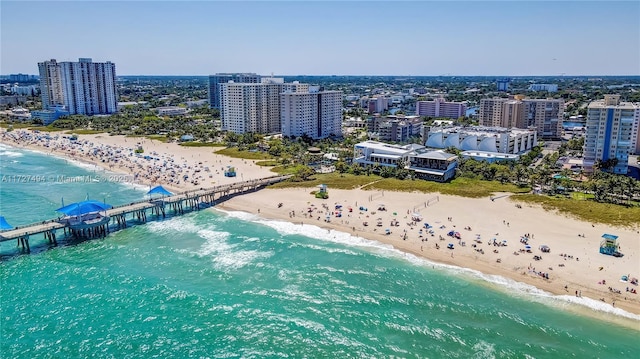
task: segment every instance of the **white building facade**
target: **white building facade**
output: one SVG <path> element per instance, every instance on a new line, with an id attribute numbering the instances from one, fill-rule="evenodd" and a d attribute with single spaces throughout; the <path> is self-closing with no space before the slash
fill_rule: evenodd
<path id="1" fill-rule="evenodd" d="M 117 100 L 115 64 L 108 61 L 104 63 L 95 63 L 89 58 L 82 58 L 77 62 L 64 62 L 58 63 L 54 60 L 39 63 L 42 99 L 44 109 L 49 109 L 56 105 L 65 105 L 70 114 L 94 115 L 99 114 L 109 114 L 117 112 Z"/>
<path id="2" fill-rule="evenodd" d="M 502 98 L 483 99 L 480 101 L 479 122 L 481 126 L 495 127 L 516 128 L 524 129 L 535 128 L 539 137 L 543 138 L 556 139 L 562 137 L 562 121 L 564 110 L 564 101 L 559 99 L 523 99 L 519 97 L 514 99 Z"/>
<path id="3" fill-rule="evenodd" d="M 450 147 L 454 147 L 463 151 L 479 151 L 491 153 L 514 154 L 521 154 L 527 152 L 537 145 L 537 131 L 520 129 L 511 129 L 496 127 L 467 127 L 455 126 L 453 127 L 432 127 L 424 133 L 426 138 L 425 147 L 444 149 Z"/>
<path id="4" fill-rule="evenodd" d="M 337 136 L 341 136 L 342 109 L 342 99 L 343 93 L 340 91 L 320 91 L 316 88 L 312 88 L 306 92 L 292 92 L 288 91 L 284 92 L 280 95 L 281 109 L 281 116 L 282 134 L 285 136 L 293 136 L 297 137 L 305 134 L 314 139 L 319 139 L 326 138 L 332 135 Z"/>
<path id="5" fill-rule="evenodd" d="M 354 157 L 353 162 L 365 167 L 370 166 L 374 167 L 378 166 L 393 167 L 403 166 L 403 168 L 410 170 L 415 178 L 444 182 L 454 177 L 458 161 L 457 156 L 441 151 L 431 151 L 420 145 L 414 144 L 402 145 L 393 145 L 371 140 L 356 144 L 354 147 Z"/>
<path id="6" fill-rule="evenodd" d="M 281 132 L 280 110 L 281 112 L 280 94 L 286 91 L 291 92 L 308 92 L 308 84 L 282 82 L 277 79 L 267 79 L 263 78 L 261 83 L 238 83 L 230 82 L 220 84 L 220 109 L 222 129 L 228 131 L 240 134 L 249 132 L 266 134 Z"/>
<path id="7" fill-rule="evenodd" d="M 466 115 L 466 104 L 461 102 L 448 102 L 443 98 L 437 98 L 432 101 L 416 101 L 416 115 L 437 118 L 444 118 L 457 119 Z"/>
<path id="8" fill-rule="evenodd" d="M 620 102 L 620 95 L 605 95 L 604 100 L 594 101 L 589 104 L 587 112 L 586 123 L 585 143 L 583 149 L 585 171 L 592 172 L 597 161 L 604 161 L 617 159 L 617 163 L 612 169 L 612 173 L 627 174 L 628 170 L 628 156 L 635 151 L 640 123 L 640 106 L 631 102 Z"/>

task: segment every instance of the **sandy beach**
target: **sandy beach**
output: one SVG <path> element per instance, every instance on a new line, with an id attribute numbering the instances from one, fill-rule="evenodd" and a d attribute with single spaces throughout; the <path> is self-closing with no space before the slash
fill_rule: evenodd
<path id="1" fill-rule="evenodd" d="M 640 278 L 640 228 L 621 228 L 588 223 L 544 210 L 540 207 L 517 203 L 507 194 L 496 194 L 491 198 L 474 199 L 430 193 L 408 193 L 329 189 L 329 200 L 317 199 L 309 193 L 317 188 L 297 189 L 267 189 L 233 198 L 222 204 L 222 209 L 250 212 L 264 218 L 280 220 L 332 229 L 388 244 L 400 250 L 437 262 L 473 269 L 486 274 L 498 275 L 531 285 L 553 294 L 593 299 L 631 313 L 640 314 L 640 296 L 632 292 L 640 288 L 629 281 L 620 281 L 623 275 L 633 278 Z M 108 170 L 129 175 L 134 183 L 149 185 L 162 184 L 175 191 L 204 187 L 272 176 L 268 168 L 255 165 L 254 161 L 235 159 L 215 154 L 214 149 L 205 147 L 188 147 L 141 138 L 106 135 L 81 135 L 73 142 L 61 134 L 36 133 L 27 130 L 3 131 L 0 135 L 0 143 L 41 151 L 92 164 Z M 620 258 L 600 254 L 598 250 L 604 233 L 617 234 L 624 257 Z M 228 166 L 235 166 L 238 177 L 225 177 L 223 171 Z M 133 153 L 138 146 L 143 146 L 146 159 Z M 540 251 L 542 245 L 549 246 L 550 252 Z"/>
<path id="2" fill-rule="evenodd" d="M 640 234 L 637 229 L 612 227 L 584 222 L 513 201 L 505 194 L 498 194 L 493 198 L 473 199 L 435 194 L 362 191 L 364 190 L 329 190 L 330 198 L 325 200 L 316 198 L 309 193 L 315 188 L 299 189 L 269 189 L 233 198 L 223 204 L 225 210 L 238 210 L 257 214 L 262 217 L 319 226 L 390 244 L 399 249 L 433 261 L 477 270 L 486 274 L 494 274 L 532 285 L 553 294 L 595 299 L 632 313 L 640 314 L 640 297 L 626 289 L 638 290 L 638 286 L 620 280 L 623 274 L 632 278 L 640 276 L 639 245 Z M 604 232 L 618 235 L 624 257 L 617 258 L 599 253 L 599 246 Z M 551 251 L 545 254 L 539 249 L 546 244 Z M 455 232 L 459 233 L 460 239 L 455 238 Z M 447 234 L 454 230 L 454 237 Z M 454 249 L 447 249 L 450 243 Z M 534 256 L 542 258 L 535 261 Z"/>
<path id="3" fill-rule="evenodd" d="M 19 130 L 8 132 L 3 128 L 0 134 L 0 142 L 12 146 L 31 149 L 60 156 L 95 166 L 116 173 L 129 175 L 122 178 L 124 182 L 153 186 L 162 185 L 175 192 L 237 182 L 266 177 L 275 175 L 266 167 L 255 165 L 255 161 L 231 158 L 213 153 L 220 148 L 202 147 L 187 147 L 174 143 L 166 143 L 141 137 L 110 136 L 106 134 L 78 135 L 77 140 L 71 140 L 69 134 L 36 132 L 28 130 Z M 224 171 L 229 166 L 234 167 L 237 173 L 237 177 L 224 177 Z M 141 146 L 143 153 L 136 154 L 135 150 Z"/>

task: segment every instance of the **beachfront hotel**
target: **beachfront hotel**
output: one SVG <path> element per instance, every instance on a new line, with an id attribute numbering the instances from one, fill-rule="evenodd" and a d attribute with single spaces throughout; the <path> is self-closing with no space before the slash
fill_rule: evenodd
<path id="1" fill-rule="evenodd" d="M 309 85 L 297 82 L 287 83 L 281 78 L 262 78 L 260 83 L 241 83 L 229 82 L 220 84 L 220 113 L 223 130 L 241 134 L 248 132 L 266 134 L 281 132 L 280 110 L 281 112 L 280 94 L 286 92 L 294 93 L 299 92 L 309 93 Z"/>
<path id="2" fill-rule="evenodd" d="M 538 136 L 542 138 L 553 139 L 561 138 L 562 134 L 562 118 L 564 111 L 564 101 L 560 99 L 525 99 L 521 96 L 516 96 L 512 99 L 508 98 L 501 98 L 483 99 L 480 101 L 479 118 L 479 124 L 482 126 L 526 129 L 535 127 Z"/>
<path id="3" fill-rule="evenodd" d="M 341 126 L 342 118 L 342 101 L 343 93 L 340 91 L 324 91 L 320 88 L 316 86 L 311 86 L 306 93 L 302 91 L 298 92 L 286 91 L 280 94 L 281 111 L 280 112 L 282 136 L 293 136 L 297 137 L 305 134 L 314 139 L 322 139 L 331 136 L 342 136 Z"/>
<path id="4" fill-rule="evenodd" d="M 40 63 L 38 63 L 40 78 L 41 94 L 43 110 L 50 110 L 61 105 L 65 106 L 70 115 L 78 114 L 86 115 L 109 114 L 117 112 L 117 100 L 115 64 L 108 61 L 103 63 L 92 62 L 91 58 L 80 58 L 78 62 L 58 62 L 54 59 Z"/>
<path id="5" fill-rule="evenodd" d="M 466 115 L 466 104 L 463 102 L 447 102 L 444 98 L 440 97 L 432 101 L 416 101 L 416 116 L 423 116 L 435 118 L 442 118 L 457 119 Z"/>
<path id="6" fill-rule="evenodd" d="M 475 126 L 476 127 L 448 126 L 442 127 L 432 127 L 426 128 L 424 132 L 425 146 L 429 148 L 442 149 L 453 147 L 463 151 L 477 151 L 498 154 L 512 154 L 516 155 L 524 153 L 530 150 L 537 145 L 537 131 L 511 128 Z"/>
<path id="7" fill-rule="evenodd" d="M 617 159 L 617 163 L 611 172 L 621 174 L 628 174 L 628 158 L 636 149 L 640 124 L 640 105 L 633 103 L 620 101 L 620 95 L 605 95 L 603 100 L 594 101 L 589 104 L 587 112 L 585 141 L 583 149 L 584 161 L 584 168 L 586 172 L 593 172 L 596 161 L 606 161 L 612 159 Z"/>
<path id="8" fill-rule="evenodd" d="M 238 83 L 261 83 L 261 76 L 254 73 L 217 73 L 214 75 L 209 75 L 209 81 L 208 96 L 209 100 L 210 108 L 220 108 L 220 91 L 219 84 L 223 83 L 227 83 L 231 81 Z"/>
<path id="9" fill-rule="evenodd" d="M 401 164 L 407 169 L 411 171 L 413 176 L 421 179 L 444 182 L 454 177 L 458 161 L 456 155 L 450 154 L 440 150 L 436 151 L 429 150 L 423 146 L 415 144 L 399 145 L 388 144 L 370 140 L 354 145 L 354 157 L 353 162 L 366 167 L 371 166 L 379 166 L 396 167 Z"/>

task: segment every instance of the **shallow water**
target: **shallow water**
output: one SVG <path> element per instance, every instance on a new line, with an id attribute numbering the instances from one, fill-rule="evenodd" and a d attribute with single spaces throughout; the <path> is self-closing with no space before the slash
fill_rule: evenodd
<path id="1" fill-rule="evenodd" d="M 152 357 L 191 358 L 339 357 L 376 358 L 388 357 L 443 358 L 554 358 L 577 357 L 626 358 L 637 356 L 639 332 L 573 313 L 574 304 L 522 284 L 453 267 L 436 265 L 397 251 L 388 246 L 307 225 L 303 227 L 284 222 L 268 221 L 247 214 L 204 211 L 128 228 L 101 239 L 48 249 L 41 240 L 37 254 L 13 256 L 0 262 L 1 352 L 5 358 L 64 357 L 147 358 Z M 41 184 L 15 184 L 9 192 L 2 184 L 0 211 L 12 225 L 49 218 L 58 205 L 56 197 L 64 191 L 51 192 Z M 53 157 L 11 150 L 22 155 L 8 168 L 3 155 L 0 174 L 33 167 L 81 176 L 92 170 L 73 166 Z M 125 203 L 142 198 L 145 192 L 119 184 L 93 183 L 64 189 L 65 200 L 83 200 L 87 191 L 112 196 L 113 202 Z M 15 253 L 15 243 L 2 243 L 2 253 Z M 22 213 L 10 218 L 9 213 Z"/>

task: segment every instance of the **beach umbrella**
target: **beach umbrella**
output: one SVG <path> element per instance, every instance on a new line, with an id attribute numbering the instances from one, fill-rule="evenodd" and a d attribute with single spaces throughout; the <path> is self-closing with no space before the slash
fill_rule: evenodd
<path id="1" fill-rule="evenodd" d="M 149 191 L 146 193 L 150 195 L 155 194 L 159 194 L 165 196 L 170 196 L 173 194 L 169 191 L 167 190 L 162 186 L 160 185 L 153 188 Z"/>
<path id="2" fill-rule="evenodd" d="M 71 216 L 77 216 L 85 214 L 90 213 L 98 212 L 113 208 L 113 206 L 99 201 L 93 200 L 85 200 L 85 201 L 73 203 L 63 207 L 57 209 L 56 211 Z"/>
<path id="3" fill-rule="evenodd" d="M 0 230 L 10 230 L 14 227 L 9 224 L 7 222 L 4 216 L 0 216 Z"/>
<path id="4" fill-rule="evenodd" d="M 525 248 L 526 249 L 531 249 L 531 246 L 530 245 L 526 245 Z"/>

